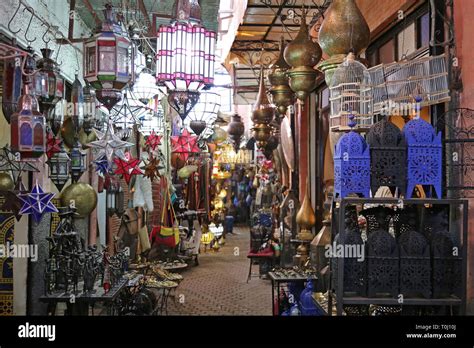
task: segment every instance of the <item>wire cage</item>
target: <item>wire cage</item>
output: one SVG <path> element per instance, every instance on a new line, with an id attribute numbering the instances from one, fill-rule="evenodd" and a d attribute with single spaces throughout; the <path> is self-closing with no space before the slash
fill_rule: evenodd
<path id="1" fill-rule="evenodd" d="M 361 63 L 356 60 L 354 54 L 350 53 L 339 67 L 335 71 L 330 83 L 329 89 L 330 93 L 329 97 L 331 110 L 330 117 L 330 128 L 334 131 L 349 130 L 348 121 L 349 123 L 349 114 L 354 115 L 357 123 L 356 128 L 369 128 L 373 122 L 371 77 L 366 67 Z"/>
<path id="2" fill-rule="evenodd" d="M 213 127 L 217 117 L 217 115 L 221 105 L 221 95 L 212 91 L 202 91 L 199 100 L 190 112 L 184 121 L 184 126 L 202 139 L 208 139 L 213 133 Z"/>
<path id="3" fill-rule="evenodd" d="M 386 108 L 391 106 L 395 106 L 400 109 L 413 105 L 415 97 L 422 97 L 421 106 L 426 106 L 449 101 L 450 99 L 448 85 L 448 79 L 446 54 L 436 56 L 428 56 L 386 64 L 381 64 L 368 69 L 373 86 L 373 110 L 374 114 L 383 113 Z"/>

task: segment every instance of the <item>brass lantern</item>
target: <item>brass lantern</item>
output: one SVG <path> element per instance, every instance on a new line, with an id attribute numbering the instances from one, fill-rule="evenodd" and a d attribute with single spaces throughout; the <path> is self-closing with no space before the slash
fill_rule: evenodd
<path id="1" fill-rule="evenodd" d="M 272 134 L 272 129 L 270 125 L 274 117 L 274 108 L 269 101 L 267 95 L 266 89 L 264 83 L 264 78 L 263 67 L 262 65 L 260 72 L 259 91 L 257 97 L 257 101 L 253 109 L 252 115 L 252 119 L 254 126 L 252 129 L 254 138 L 257 142 L 257 147 L 262 149 L 266 146 L 267 142 Z"/>
<path id="2" fill-rule="evenodd" d="M 319 32 L 319 42 L 323 51 L 330 57 L 319 64 L 318 68 L 325 74 L 326 83 L 329 85 L 334 71 L 344 60 L 347 54 L 352 50 L 357 57 L 364 52 L 370 42 L 370 31 L 368 25 L 354 0 L 333 0 L 326 13 Z"/>
<path id="3" fill-rule="evenodd" d="M 85 54 L 84 69 L 84 79 L 90 83 L 95 89 L 97 98 L 109 111 L 121 100 L 122 96 L 121 90 L 132 80 L 133 74 L 132 44 L 128 36 L 127 31 L 123 28 L 123 24 L 116 21 L 115 14 L 112 6 L 107 4 L 104 11 L 104 15 L 105 19 L 99 31 L 92 37 L 84 43 Z"/>
<path id="4" fill-rule="evenodd" d="M 230 136 L 234 149 L 236 153 L 239 151 L 241 141 L 245 130 L 245 126 L 240 116 L 237 113 L 232 116 L 231 117 L 231 121 L 228 126 L 228 133 Z"/>
<path id="5" fill-rule="evenodd" d="M 282 37 L 280 44 L 280 50 L 278 59 L 270 66 L 271 70 L 268 75 L 268 79 L 271 85 L 270 93 L 272 96 L 272 100 L 278 112 L 279 120 L 286 115 L 287 109 L 294 101 L 294 94 L 289 85 L 289 80 L 287 72 L 291 67 L 286 62 L 283 55 L 285 48 L 285 44 Z"/>
<path id="6" fill-rule="evenodd" d="M 38 61 L 37 66 L 39 70 L 35 79 L 40 81 L 36 81 L 37 90 L 36 91 L 41 112 L 42 112 L 48 121 L 52 121 L 53 117 L 51 111 L 54 107 L 64 96 L 64 80 L 60 74 L 60 70 L 56 62 L 52 58 L 53 50 L 46 48 L 41 49 L 43 57 Z"/>
<path id="7" fill-rule="evenodd" d="M 320 60 L 322 55 L 322 51 L 318 44 L 312 41 L 310 37 L 308 27 L 306 23 L 306 13 L 304 9 L 301 20 L 301 24 L 297 37 L 285 48 L 284 53 L 285 60 L 292 68 L 288 72 L 290 87 L 295 93 L 299 101 L 303 104 L 310 92 L 316 88 L 316 80 L 319 72 L 313 68 Z"/>

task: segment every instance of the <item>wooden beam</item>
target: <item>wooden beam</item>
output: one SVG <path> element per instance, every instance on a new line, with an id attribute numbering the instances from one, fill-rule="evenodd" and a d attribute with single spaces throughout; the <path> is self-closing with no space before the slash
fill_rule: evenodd
<path id="1" fill-rule="evenodd" d="M 84 4 L 85 5 L 92 15 L 97 25 L 97 26 L 101 25 L 101 21 L 98 16 L 94 9 L 93 8 L 89 0 L 82 0 Z"/>
<path id="2" fill-rule="evenodd" d="M 74 16 L 71 14 L 75 13 L 76 1 L 77 0 L 70 0 L 69 22 L 68 33 L 68 38 L 71 39 L 73 38 L 74 30 Z"/>
<path id="3" fill-rule="evenodd" d="M 150 20 L 148 12 L 144 3 L 144 0 L 138 0 L 138 5 L 141 12 L 145 18 L 146 23 L 148 28 L 148 36 L 156 36 L 156 28 L 152 26 L 152 24 Z"/>

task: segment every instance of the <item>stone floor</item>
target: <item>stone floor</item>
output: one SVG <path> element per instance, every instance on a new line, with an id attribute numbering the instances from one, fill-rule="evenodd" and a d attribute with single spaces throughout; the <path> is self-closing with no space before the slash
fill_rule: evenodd
<path id="1" fill-rule="evenodd" d="M 212 251 L 202 252 L 199 256 L 199 265 L 191 267 L 183 273 L 184 279 L 176 290 L 174 302 L 171 298 L 168 305 L 168 315 L 271 315 L 271 284 L 269 280 L 264 280 L 254 276 L 247 284 L 247 278 L 249 266 L 249 261 L 246 256 L 249 249 L 249 229 L 245 227 L 234 227 L 235 235 L 228 235 L 224 246 L 217 252 Z M 253 268 L 254 273 L 259 272 L 256 264 Z"/>

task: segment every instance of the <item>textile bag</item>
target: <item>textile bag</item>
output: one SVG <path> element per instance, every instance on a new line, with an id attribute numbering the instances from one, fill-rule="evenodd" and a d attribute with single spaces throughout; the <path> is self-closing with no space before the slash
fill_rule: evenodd
<path id="1" fill-rule="evenodd" d="M 180 239 L 178 226 L 176 226 L 175 213 L 173 205 L 171 203 L 171 197 L 168 189 L 166 200 L 167 200 L 167 208 L 163 207 L 162 212 L 162 217 L 159 225 L 154 225 L 152 230 L 151 237 L 152 244 L 163 245 L 172 248 L 176 247 L 179 243 Z M 171 215 L 172 220 L 171 227 L 163 226 L 164 221 L 165 213 L 169 208 L 172 214 Z"/>
<path id="2" fill-rule="evenodd" d="M 152 248 L 151 247 L 150 239 L 149 238 L 147 225 L 145 220 L 145 222 L 144 226 L 139 229 L 138 233 L 140 245 L 140 253 L 142 253 L 147 251 Z"/>

